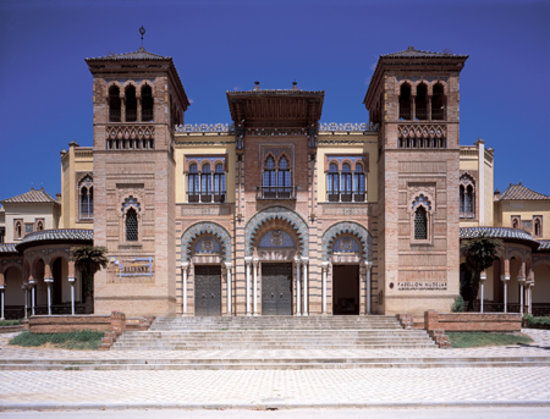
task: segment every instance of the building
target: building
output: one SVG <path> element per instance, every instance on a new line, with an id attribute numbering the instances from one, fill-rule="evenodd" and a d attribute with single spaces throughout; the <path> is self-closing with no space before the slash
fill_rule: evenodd
<path id="1" fill-rule="evenodd" d="M 460 289 L 460 240 L 482 233 L 504 239 L 505 245 L 482 287 L 486 310 L 543 311 L 550 306 L 550 227 L 550 197 L 532 191 L 522 185 L 511 185 L 504 193 L 493 195 L 493 151 L 480 139 L 471 147 L 459 143 L 459 76 L 468 56 L 409 49 L 381 56 L 363 101 L 370 118 L 369 123 L 320 123 L 324 91 L 302 91 L 295 82 L 290 89 L 265 90 L 256 82 L 252 90 L 226 92 L 232 124 L 184 125 L 184 113 L 190 104 L 172 59 L 145 50 L 86 59 L 93 78 L 94 134 L 93 147 L 81 147 L 73 141 L 62 155 L 62 194 L 55 199 L 38 190 L 2 201 L 6 244 L 0 245 L 0 278 L 7 307 L 20 311 L 26 304 L 40 312 L 78 311 L 84 298 L 80 278 L 69 253 L 74 244 L 92 243 L 108 248 L 109 267 L 97 273 L 94 280 L 94 311 L 99 314 L 117 310 L 130 314 L 181 315 L 318 315 L 420 313 L 428 309 L 448 311 Z M 40 194 L 40 207 L 25 198 Z M 30 208 L 27 213 L 15 207 L 15 201 Z"/>

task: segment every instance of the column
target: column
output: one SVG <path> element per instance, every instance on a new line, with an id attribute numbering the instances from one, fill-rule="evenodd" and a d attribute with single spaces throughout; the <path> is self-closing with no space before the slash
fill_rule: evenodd
<path id="1" fill-rule="evenodd" d="M 301 259 L 303 270 L 302 282 L 303 286 L 303 314 L 304 316 L 308 316 L 308 258 L 306 257 L 302 257 Z"/>
<path id="2" fill-rule="evenodd" d="M 519 312 L 523 314 L 524 312 L 524 285 L 526 280 L 525 275 L 525 261 L 522 261 L 519 274 L 517 278 L 517 282 L 519 283 L 520 287 L 520 297 Z"/>
<path id="3" fill-rule="evenodd" d="M 506 274 L 502 276 L 503 286 L 503 291 L 504 307 L 503 312 L 506 313 L 507 311 L 507 283 L 510 279 L 510 275 L 506 275 Z"/>
<path id="4" fill-rule="evenodd" d="M 258 314 L 257 298 L 258 278 L 258 271 L 259 259 L 254 257 L 253 262 L 253 266 L 254 270 L 253 275 L 253 313 L 256 317 Z"/>
<path id="5" fill-rule="evenodd" d="M 24 290 L 25 295 L 24 302 L 24 318 L 27 319 L 28 317 L 28 283 L 24 283 L 22 286 L 22 287 Z"/>
<path id="6" fill-rule="evenodd" d="M 323 263 L 322 261 L 322 314 L 325 315 L 327 314 L 327 278 L 329 267 L 329 263 L 328 261 L 324 261 Z"/>
<path id="7" fill-rule="evenodd" d="M 52 285 L 54 281 L 53 276 L 51 272 L 51 268 L 49 263 L 44 264 L 44 281 L 47 285 L 47 297 L 48 311 L 48 315 L 52 314 L 51 304 L 52 306 L 51 291 Z"/>
<path id="8" fill-rule="evenodd" d="M 366 271 L 366 310 L 365 314 L 371 314 L 371 271 L 373 263 L 369 260 L 365 261 Z"/>
<path id="9" fill-rule="evenodd" d="M 189 262 L 182 262 L 182 266 L 181 266 L 183 278 L 182 279 L 182 316 L 188 315 L 187 314 L 188 305 L 187 296 L 187 292 L 188 284 L 187 286 L 188 278 L 188 274 Z"/>
<path id="10" fill-rule="evenodd" d="M 532 287 L 533 287 L 535 283 L 533 280 L 529 280 L 526 285 L 527 285 L 527 314 L 532 315 Z"/>
<path id="11" fill-rule="evenodd" d="M 0 270 L 0 320 L 4 320 L 5 319 L 5 315 L 4 311 L 5 311 L 4 301 L 5 283 L 4 273 Z"/>
<path id="12" fill-rule="evenodd" d="M 250 315 L 251 314 L 250 305 L 251 300 L 250 296 L 250 292 L 251 272 L 250 274 L 251 269 L 252 257 L 247 256 L 249 257 L 245 257 L 246 275 L 246 285 L 245 283 L 246 288 L 245 292 L 246 302 L 246 315 Z"/>
<path id="13" fill-rule="evenodd" d="M 296 268 L 296 316 L 300 316 L 301 314 L 301 295 L 300 288 L 301 290 L 300 273 L 300 258 L 297 254 L 295 258 Z"/>
<path id="14" fill-rule="evenodd" d="M 231 262 L 227 262 L 225 263 L 227 274 L 227 315 L 232 315 L 232 297 L 231 276 Z"/>
<path id="15" fill-rule="evenodd" d="M 486 271 L 482 271 L 480 275 L 480 312 L 483 313 L 484 311 L 484 285 L 487 278 L 487 276 Z"/>
<path id="16" fill-rule="evenodd" d="M 70 260 L 68 262 L 68 282 L 70 283 L 71 287 L 71 314 L 75 316 L 75 268 L 74 261 Z"/>
<path id="17" fill-rule="evenodd" d="M 35 314 L 35 286 L 36 282 L 34 278 L 31 275 L 29 278 L 29 284 L 31 287 L 31 315 L 34 316 Z"/>

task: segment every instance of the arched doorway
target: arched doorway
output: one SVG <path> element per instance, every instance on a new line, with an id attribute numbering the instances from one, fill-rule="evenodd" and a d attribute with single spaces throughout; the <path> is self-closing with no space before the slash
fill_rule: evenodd
<path id="1" fill-rule="evenodd" d="M 23 278 L 21 269 L 17 267 L 13 266 L 6 269 L 4 273 L 5 285 L 5 309 L 4 313 L 6 319 L 18 319 L 24 317 L 25 295 L 25 291 L 23 287 Z"/>

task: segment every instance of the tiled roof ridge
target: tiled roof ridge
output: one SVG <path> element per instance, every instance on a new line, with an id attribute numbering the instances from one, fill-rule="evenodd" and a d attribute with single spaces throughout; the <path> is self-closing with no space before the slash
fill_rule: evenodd
<path id="1" fill-rule="evenodd" d="M 506 189 L 500 196 L 499 200 L 542 200 L 549 199 L 550 201 L 550 196 L 537 192 L 527 187 L 520 181 L 518 184 L 510 183 Z"/>
<path id="2" fill-rule="evenodd" d="M 0 243 L 0 253 L 17 253 L 16 246 L 15 248 L 16 244 L 14 243 Z"/>
<path id="3" fill-rule="evenodd" d="M 396 52 L 382 55 L 382 57 L 460 57 L 464 55 L 454 54 L 451 52 L 439 52 L 423 50 L 416 50 L 413 46 L 409 46 L 406 50 Z"/>
<path id="4" fill-rule="evenodd" d="M 2 200 L 2 203 L 33 203 L 31 202 L 40 203 L 57 202 L 54 198 L 45 191 L 43 187 L 35 190 L 33 186 L 29 191 L 6 199 Z"/>

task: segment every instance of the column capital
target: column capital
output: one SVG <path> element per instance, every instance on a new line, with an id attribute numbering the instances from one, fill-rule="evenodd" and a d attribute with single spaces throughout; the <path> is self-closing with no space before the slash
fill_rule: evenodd
<path id="1" fill-rule="evenodd" d="M 529 280 L 527 281 L 526 282 L 526 286 L 530 288 L 535 286 L 535 281 L 533 280 Z"/>
<path id="2" fill-rule="evenodd" d="M 259 263 L 259 259 L 258 257 L 254 257 L 253 259 L 253 263 L 254 265 L 258 265 Z"/>
<path id="3" fill-rule="evenodd" d="M 330 265 L 330 262 L 328 261 L 323 261 L 321 264 L 323 269 L 327 269 L 327 271 Z"/>
<path id="4" fill-rule="evenodd" d="M 68 282 L 72 284 L 75 284 L 73 283 L 77 280 L 73 277 L 68 277 Z"/>
<path id="5" fill-rule="evenodd" d="M 253 257 L 251 256 L 246 256 L 244 257 L 245 263 L 251 263 L 253 259 Z"/>
<path id="6" fill-rule="evenodd" d="M 369 260 L 365 260 L 364 263 L 367 268 L 367 269 L 371 269 L 373 265 L 373 262 Z"/>
<path id="7" fill-rule="evenodd" d="M 510 275 L 503 275 L 501 279 L 501 280 L 505 282 L 505 281 L 509 281 L 510 279 Z"/>
<path id="8" fill-rule="evenodd" d="M 181 263 L 181 267 L 183 270 L 187 270 L 188 269 L 190 264 L 189 261 L 185 261 Z"/>
<path id="9" fill-rule="evenodd" d="M 49 284 L 54 282 L 55 281 L 51 278 L 44 278 L 44 282 Z"/>
<path id="10" fill-rule="evenodd" d="M 294 260 L 296 264 L 300 264 L 301 262 L 301 258 L 298 254 L 296 255 L 295 256 Z"/>
<path id="11" fill-rule="evenodd" d="M 28 281 L 28 283 L 31 287 L 32 286 L 36 284 L 36 280 L 32 277 L 30 277 Z"/>
<path id="12" fill-rule="evenodd" d="M 307 264 L 309 260 L 310 259 L 306 256 L 302 256 L 301 259 L 301 260 L 303 264 Z"/>
<path id="13" fill-rule="evenodd" d="M 482 273 L 481 271 L 480 277 L 480 281 L 483 282 L 487 280 L 487 275 L 485 271 L 483 271 Z"/>
<path id="14" fill-rule="evenodd" d="M 231 270 L 232 266 L 232 263 L 230 262 L 224 262 L 225 266 L 225 267 L 227 270 Z"/>
<path id="15" fill-rule="evenodd" d="M 0 285 L 0 290 L 4 290 L 5 288 L 5 286 L 4 285 Z"/>

